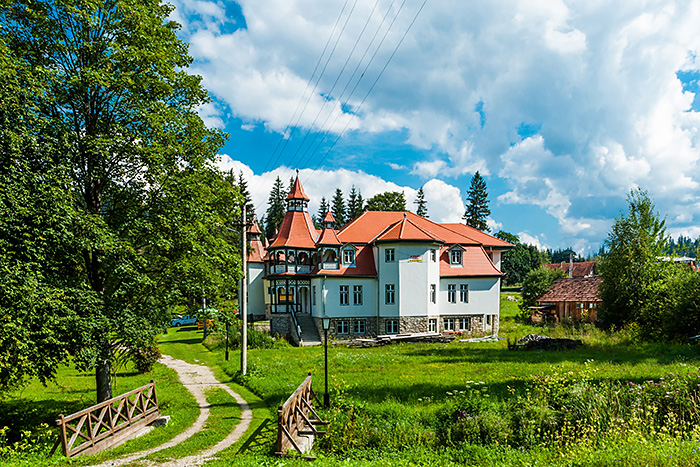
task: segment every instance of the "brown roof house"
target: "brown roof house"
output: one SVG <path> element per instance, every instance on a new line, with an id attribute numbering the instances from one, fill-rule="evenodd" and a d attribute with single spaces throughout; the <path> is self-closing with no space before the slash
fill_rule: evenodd
<path id="1" fill-rule="evenodd" d="M 558 322 L 563 321 L 575 321 L 594 322 L 597 318 L 600 305 L 602 301 L 600 297 L 599 286 L 602 282 L 602 277 L 584 277 L 582 278 L 564 278 L 554 281 L 547 292 L 540 296 L 537 301 L 540 306 L 532 307 L 532 320 L 536 322 L 548 318 L 553 319 Z"/>
<path id="2" fill-rule="evenodd" d="M 546 268 L 553 270 L 560 270 L 565 272 L 569 277 L 576 278 L 598 276 L 597 265 L 595 261 L 585 261 L 583 262 L 565 262 L 548 264 L 542 265 Z"/>

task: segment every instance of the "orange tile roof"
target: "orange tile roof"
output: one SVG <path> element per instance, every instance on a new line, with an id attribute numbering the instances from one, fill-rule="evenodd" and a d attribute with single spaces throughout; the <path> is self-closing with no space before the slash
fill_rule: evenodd
<path id="1" fill-rule="evenodd" d="M 329 210 L 325 215 L 323 220 L 321 221 L 324 223 L 335 223 L 335 220 L 331 212 Z"/>
<path id="2" fill-rule="evenodd" d="M 564 278 L 555 280 L 550 287 L 551 288 L 536 300 L 539 302 L 601 302 L 599 287 L 603 279 L 600 277 L 588 277 L 586 278 Z"/>
<path id="3" fill-rule="evenodd" d="M 343 266 L 338 270 L 319 269 L 320 266 L 316 266 L 312 273 L 317 275 L 358 276 L 373 276 L 377 274 L 374 261 L 374 257 L 372 247 L 368 245 L 353 245 L 357 248 L 355 262 L 356 268 Z"/>
<path id="4" fill-rule="evenodd" d="M 459 223 L 446 223 L 440 224 L 446 228 L 454 231 L 471 239 L 475 242 L 487 247 L 509 248 L 513 248 L 514 245 L 470 226 Z"/>
<path id="5" fill-rule="evenodd" d="M 247 261 L 250 262 L 260 263 L 264 262 L 265 257 L 266 253 L 262 242 L 259 238 L 255 238 L 250 240 L 250 247 L 247 251 Z"/>
<path id="6" fill-rule="evenodd" d="M 467 276 L 499 276 L 503 274 L 493 264 L 483 247 L 479 246 L 470 246 L 462 247 L 462 266 L 452 266 L 450 263 L 449 251 L 451 247 L 445 246 L 440 251 L 440 277 Z"/>
<path id="7" fill-rule="evenodd" d="M 302 199 L 308 201 L 310 200 L 305 193 L 302 186 L 298 176 L 297 176 L 290 192 L 286 198 L 286 200 L 297 199 Z"/>
<path id="8" fill-rule="evenodd" d="M 287 211 L 283 220 L 279 228 L 279 232 L 269 248 L 292 247 L 314 249 L 318 234 L 308 212 L 296 211 Z"/>
<path id="9" fill-rule="evenodd" d="M 262 234 L 262 232 L 259 227 L 258 224 L 257 220 L 254 220 L 253 224 L 252 225 L 248 227 L 247 232 L 249 234 L 258 235 Z"/>
<path id="10" fill-rule="evenodd" d="M 438 238 L 432 233 L 427 231 L 405 216 L 403 219 L 386 228 L 387 229 L 374 239 L 375 242 L 382 241 L 410 240 L 417 241 L 423 241 L 442 242 L 442 240 Z"/>
<path id="11" fill-rule="evenodd" d="M 337 236 L 335 231 L 330 228 L 325 228 L 322 232 L 317 242 L 317 245 L 341 245 L 341 243 Z"/>
<path id="12" fill-rule="evenodd" d="M 597 276 L 597 266 L 595 261 L 587 261 L 583 262 L 573 262 L 572 274 L 572 278 Z M 545 264 L 543 266 L 551 270 L 563 270 L 568 276 L 569 268 L 569 262 L 563 262 L 559 263 Z"/>

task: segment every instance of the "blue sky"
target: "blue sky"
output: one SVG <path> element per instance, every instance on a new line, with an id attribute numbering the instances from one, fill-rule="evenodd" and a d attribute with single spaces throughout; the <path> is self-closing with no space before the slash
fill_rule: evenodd
<path id="1" fill-rule="evenodd" d="M 468 2 L 457 0 L 253 0 L 229 1 L 175 0 L 173 18 L 183 25 L 179 37 L 189 42 L 194 62 L 190 71 L 201 75 L 214 100 L 199 112 L 208 123 L 232 135 L 222 152 L 221 167 L 245 172 L 260 217 L 273 181 L 278 175 L 286 182 L 298 167 L 314 212 L 322 195 L 330 198 L 338 186 L 347 194 L 354 184 L 366 198 L 385 190 L 403 190 L 410 205 L 417 189 L 424 186 L 431 220 L 459 222 L 471 176 L 477 169 L 487 179 L 493 228 L 518 234 L 524 242 L 555 248 L 572 246 L 582 253 L 596 252 L 614 218 L 626 207 L 625 196 L 634 187 L 647 189 L 666 219 L 670 234 L 700 235 L 700 84 L 700 33 L 700 3 L 691 1 L 568 2 L 536 0 Z"/>

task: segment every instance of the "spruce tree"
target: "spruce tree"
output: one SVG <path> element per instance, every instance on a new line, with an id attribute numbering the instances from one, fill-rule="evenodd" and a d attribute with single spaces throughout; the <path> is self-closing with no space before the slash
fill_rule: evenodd
<path id="1" fill-rule="evenodd" d="M 486 190 L 486 182 L 477 170 L 472 179 L 467 198 L 466 210 L 463 217 L 468 225 L 483 231 L 490 232 L 489 228 L 486 221 L 491 212 L 488 206 L 488 194 Z"/>
<path id="2" fill-rule="evenodd" d="M 414 204 L 417 204 L 416 214 L 425 218 L 429 218 L 427 210 L 427 201 L 426 203 L 423 187 L 418 190 Z"/>
<path id="3" fill-rule="evenodd" d="M 343 198 L 343 194 L 340 188 L 336 188 L 335 194 L 332 200 L 332 206 L 331 210 L 336 222 L 335 229 L 340 229 L 346 222 L 346 210 L 345 203 Z"/>
<path id="4" fill-rule="evenodd" d="M 286 212 L 284 202 L 286 194 L 281 180 L 278 175 L 268 198 L 268 208 L 266 212 L 266 221 L 265 234 L 267 238 L 273 238 L 283 219 Z"/>
<path id="5" fill-rule="evenodd" d="M 354 185 L 351 188 L 346 207 L 347 220 L 350 221 L 356 218 L 359 214 L 360 209 L 358 209 L 358 204 L 357 191 Z"/>
<path id="6" fill-rule="evenodd" d="M 247 213 L 247 221 L 250 222 L 255 218 L 255 207 L 253 203 L 252 204 L 252 199 L 249 191 L 247 182 L 244 178 L 242 170 L 239 173 L 237 186 L 238 186 L 240 194 L 243 196 L 245 202 Z"/>
<path id="7" fill-rule="evenodd" d="M 329 205 L 325 197 L 322 197 L 317 216 L 318 223 L 322 223 L 326 215 L 329 210 Z"/>

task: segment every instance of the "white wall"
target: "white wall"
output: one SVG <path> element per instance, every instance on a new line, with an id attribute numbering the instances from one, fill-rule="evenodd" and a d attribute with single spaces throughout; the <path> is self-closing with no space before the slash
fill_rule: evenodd
<path id="1" fill-rule="evenodd" d="M 373 278 L 341 277 L 312 278 L 312 294 L 313 292 L 313 286 L 316 286 L 316 306 L 312 305 L 313 309 L 312 315 L 320 317 L 324 314 L 324 306 L 325 308 L 325 314 L 330 317 L 374 317 L 377 313 L 377 281 Z M 353 287 L 356 285 L 361 285 L 363 289 L 363 301 L 362 305 L 355 305 L 354 300 Z M 348 305 L 340 305 L 340 285 L 348 286 Z M 322 296 L 325 296 L 325 304 L 321 304 Z"/>
<path id="2" fill-rule="evenodd" d="M 474 315 L 491 314 L 498 314 L 500 303 L 500 278 L 452 278 L 447 277 L 440 280 L 439 304 L 441 315 L 461 315 L 470 314 Z M 462 303 L 460 300 L 460 294 L 459 290 L 460 284 L 468 284 L 469 288 L 469 303 Z M 452 303 L 448 302 L 448 284 L 456 284 L 456 303 Z"/>

